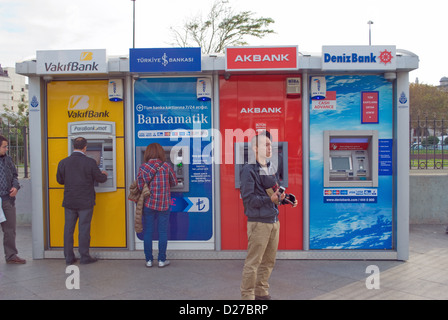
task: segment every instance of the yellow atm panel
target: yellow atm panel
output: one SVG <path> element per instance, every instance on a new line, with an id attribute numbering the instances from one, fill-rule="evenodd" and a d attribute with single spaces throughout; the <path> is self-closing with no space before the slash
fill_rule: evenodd
<path id="1" fill-rule="evenodd" d="M 47 123 L 48 179 L 48 226 L 50 247 L 63 247 L 64 215 L 64 210 L 62 206 L 64 187 L 56 182 L 56 172 L 59 161 L 71 154 L 71 142 L 75 132 L 77 136 L 84 136 L 88 141 L 87 156 L 95 157 L 101 170 L 106 170 L 112 178 L 106 184 L 96 186 L 96 204 L 94 210 L 91 228 L 91 247 L 123 248 L 127 246 L 126 225 L 127 220 L 126 205 L 124 142 L 124 110 L 122 101 L 108 101 L 108 80 L 93 80 L 91 81 L 52 81 L 47 85 L 48 101 Z M 104 131 L 99 135 L 89 134 L 89 125 L 102 127 Z M 75 247 L 78 243 L 78 228 L 75 232 Z"/>

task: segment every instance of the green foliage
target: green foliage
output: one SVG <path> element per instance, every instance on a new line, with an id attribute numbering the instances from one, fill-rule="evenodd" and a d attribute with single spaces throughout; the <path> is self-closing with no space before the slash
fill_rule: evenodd
<path id="1" fill-rule="evenodd" d="M 424 146 L 430 146 L 437 145 L 439 142 L 439 138 L 435 136 L 428 136 L 427 138 L 422 141 L 421 145 Z"/>
<path id="2" fill-rule="evenodd" d="M 447 114 L 448 104 L 448 92 L 442 90 L 435 86 L 423 84 L 410 83 L 410 114 L 412 119 L 416 120 L 418 116 L 420 119 L 424 119 L 426 116 L 430 119 L 439 119 L 446 118 Z"/>
<path id="3" fill-rule="evenodd" d="M 262 38 L 268 34 L 275 32 L 267 27 L 276 21 L 272 19 L 263 17 L 257 18 L 252 17 L 255 14 L 250 11 L 246 11 L 238 13 L 234 13 L 228 5 L 228 2 L 224 0 L 216 0 L 210 11 L 206 17 L 198 16 L 192 18 L 185 23 L 183 27 L 179 28 L 171 27 L 174 41 L 174 45 L 182 47 L 191 47 L 198 46 L 202 48 L 202 53 L 206 54 L 213 53 L 223 53 L 226 46 L 243 46 L 249 43 L 244 39 L 249 36 Z"/>

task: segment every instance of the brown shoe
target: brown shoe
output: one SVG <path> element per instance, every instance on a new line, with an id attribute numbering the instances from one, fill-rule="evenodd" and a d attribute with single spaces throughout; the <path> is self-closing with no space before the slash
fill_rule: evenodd
<path id="1" fill-rule="evenodd" d="M 5 262 L 8 264 L 26 264 L 26 260 L 24 259 L 19 258 L 21 257 L 16 256 L 15 257 L 10 259 Z"/>
<path id="2" fill-rule="evenodd" d="M 257 296 L 256 294 L 255 299 L 256 300 L 272 300 L 271 296 L 270 295 L 262 296 Z"/>

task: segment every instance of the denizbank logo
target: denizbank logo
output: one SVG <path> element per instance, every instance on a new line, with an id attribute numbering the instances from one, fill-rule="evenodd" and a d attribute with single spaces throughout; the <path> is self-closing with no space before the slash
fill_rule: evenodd
<path id="1" fill-rule="evenodd" d="M 395 46 L 322 46 L 322 69 L 325 70 L 396 70 L 396 50 Z"/>
<path id="2" fill-rule="evenodd" d="M 102 50 L 75 50 L 53 51 L 37 51 L 37 74 L 72 74 L 95 73 L 106 73 L 107 71 L 106 51 L 101 49 Z"/>

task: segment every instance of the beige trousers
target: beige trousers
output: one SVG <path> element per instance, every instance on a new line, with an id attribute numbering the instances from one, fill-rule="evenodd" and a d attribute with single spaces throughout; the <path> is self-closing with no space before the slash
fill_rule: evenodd
<path id="1" fill-rule="evenodd" d="M 241 295 L 243 300 L 254 300 L 256 296 L 265 296 L 269 295 L 269 286 L 268 282 L 275 263 L 279 239 L 280 222 L 272 223 L 248 222 L 247 226 L 248 244 L 248 248 L 242 275 L 241 289 Z"/>

